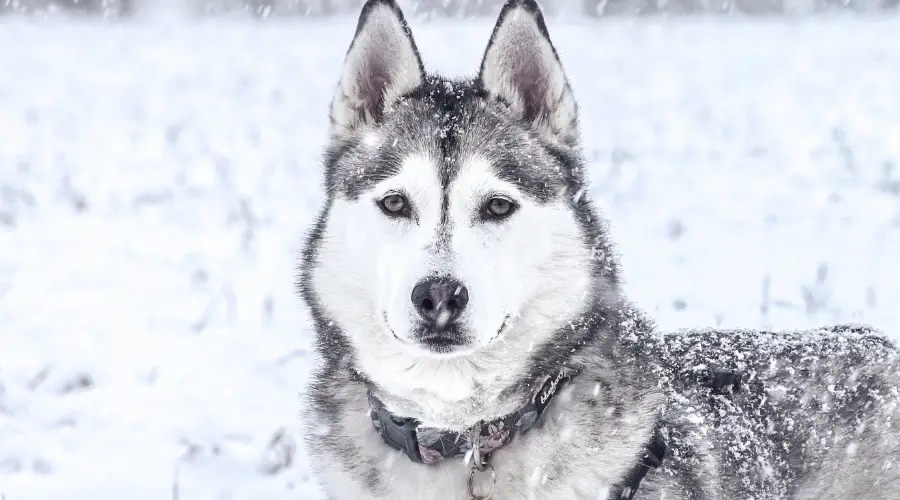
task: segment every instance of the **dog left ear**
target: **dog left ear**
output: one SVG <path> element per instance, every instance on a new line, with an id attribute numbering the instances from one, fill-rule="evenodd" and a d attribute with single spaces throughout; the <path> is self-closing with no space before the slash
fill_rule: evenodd
<path id="1" fill-rule="evenodd" d="M 422 84 L 425 78 L 424 68 L 410 30 L 401 10 L 394 0 L 367 0 L 361 11 L 355 36 L 346 56 L 341 77 L 331 104 L 332 133 L 338 135 L 351 132 L 363 125 L 380 125 L 385 114 L 399 97 Z"/>
<path id="2" fill-rule="evenodd" d="M 507 103 L 513 115 L 546 136 L 571 145 L 578 141 L 577 104 L 556 51 L 551 41 L 540 9 L 535 0 L 508 0 L 501 11 L 482 60 L 479 77 L 482 84 L 489 93 Z"/>

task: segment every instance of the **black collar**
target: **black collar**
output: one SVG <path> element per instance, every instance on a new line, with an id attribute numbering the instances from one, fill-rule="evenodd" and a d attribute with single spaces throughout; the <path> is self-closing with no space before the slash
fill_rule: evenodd
<path id="1" fill-rule="evenodd" d="M 464 456 L 471 451 L 473 438 L 478 436 L 480 456 L 485 456 L 507 444 L 516 436 L 526 432 L 541 422 L 544 411 L 554 396 L 571 380 L 571 376 L 562 371 L 553 376 L 547 376 L 542 379 L 526 404 L 517 410 L 498 419 L 478 424 L 464 433 L 423 426 L 418 420 L 410 418 L 398 418 L 392 415 L 373 394 L 369 391 L 370 416 L 374 426 L 386 443 L 395 449 L 403 451 L 413 462 L 431 464 L 446 459 Z"/>

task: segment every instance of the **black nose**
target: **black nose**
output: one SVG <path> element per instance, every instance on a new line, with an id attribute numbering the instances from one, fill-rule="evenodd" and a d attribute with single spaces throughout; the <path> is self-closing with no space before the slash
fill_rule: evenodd
<path id="1" fill-rule="evenodd" d="M 468 293 L 466 287 L 457 281 L 450 278 L 434 278 L 419 283 L 413 288 L 411 299 L 419 315 L 423 318 L 430 328 L 443 329 L 457 319 L 468 303 Z"/>

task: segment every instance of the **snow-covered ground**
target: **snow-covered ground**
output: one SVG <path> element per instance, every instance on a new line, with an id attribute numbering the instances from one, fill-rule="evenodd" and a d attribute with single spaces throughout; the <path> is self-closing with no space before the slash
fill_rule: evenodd
<path id="1" fill-rule="evenodd" d="M 298 398 L 311 365 L 308 319 L 292 289 L 295 261 L 307 226 L 321 198 L 318 161 L 325 134 L 326 106 L 356 20 L 179 23 L 143 22 L 122 25 L 4 20 L 0 27 L 0 353 L 0 497 L 7 500 L 320 499 L 297 441 Z M 595 199 L 609 217 L 624 260 L 628 292 L 667 328 L 706 325 L 789 328 L 848 321 L 872 323 L 900 336 L 900 19 L 747 22 L 732 19 L 592 22 L 571 20 L 549 26 L 579 96 Z M 413 28 L 429 66 L 451 72 L 474 72 L 491 26 L 487 21 L 415 23 Z"/>

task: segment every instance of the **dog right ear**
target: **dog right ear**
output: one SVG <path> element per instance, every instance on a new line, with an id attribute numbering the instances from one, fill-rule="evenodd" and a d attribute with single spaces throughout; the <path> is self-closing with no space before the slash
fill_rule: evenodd
<path id="1" fill-rule="evenodd" d="M 513 115 L 545 136 L 570 145 L 578 143 L 577 107 L 572 90 L 555 48 L 551 41 L 540 7 L 535 0 L 506 0 L 498 19 L 483 57 L 479 77 L 482 84 L 488 92 L 506 104 Z"/>
<path id="2" fill-rule="evenodd" d="M 346 134 L 363 125 L 376 125 L 381 123 L 385 113 L 399 97 L 421 85 L 425 78 L 424 68 L 410 30 L 399 6 L 392 0 L 368 0 L 362 9 L 353 41 L 346 55 L 341 77 L 331 104 L 330 118 L 332 134 L 339 135 Z"/>

